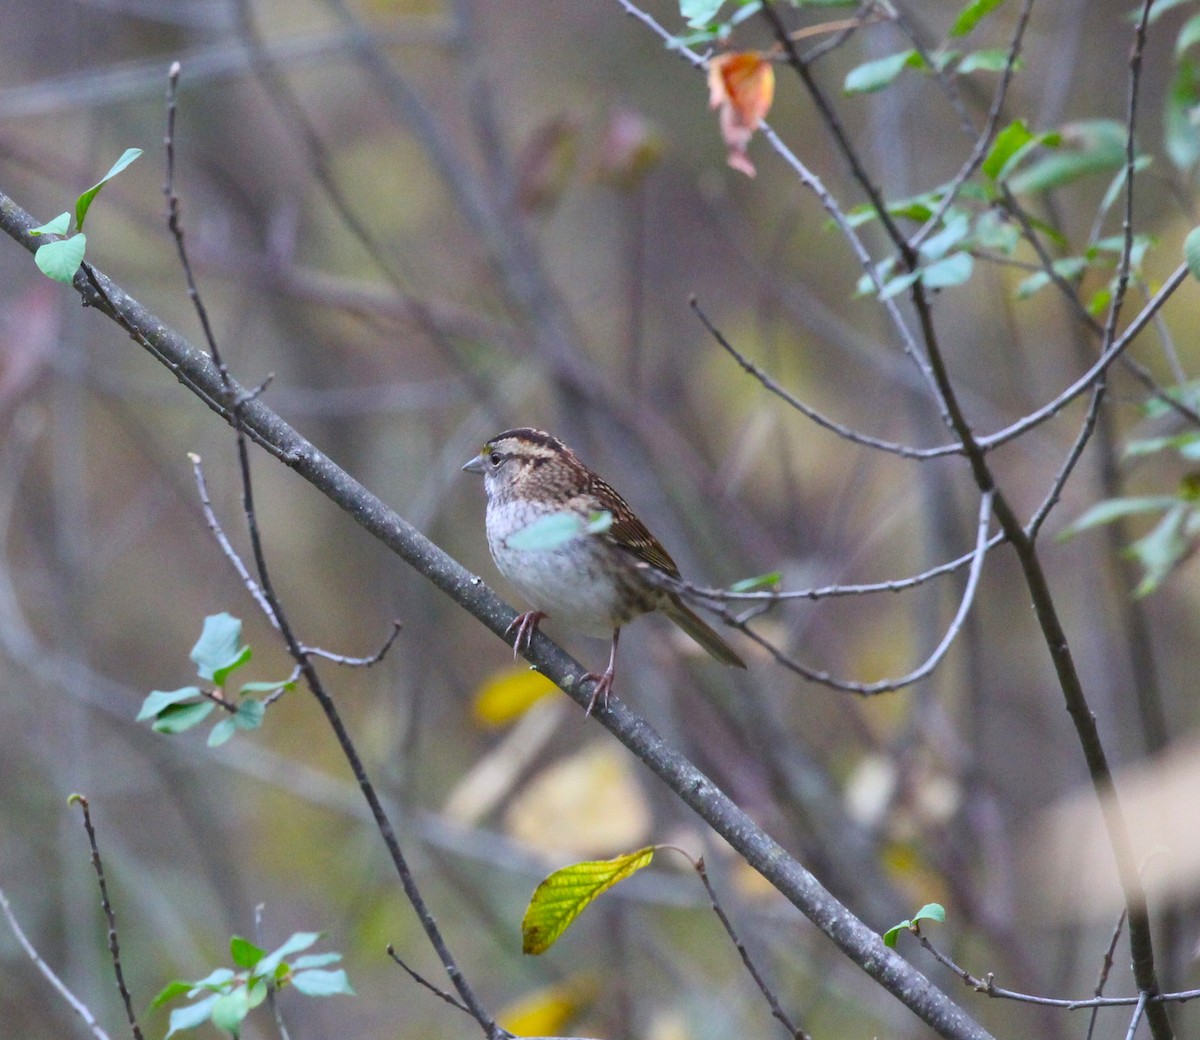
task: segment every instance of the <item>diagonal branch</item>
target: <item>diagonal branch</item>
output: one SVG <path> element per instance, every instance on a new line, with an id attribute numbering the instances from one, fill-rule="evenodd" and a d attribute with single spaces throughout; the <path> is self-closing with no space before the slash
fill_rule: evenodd
<path id="1" fill-rule="evenodd" d="M 466 570 L 327 457 L 257 397 L 247 401 L 235 383 L 236 416 L 213 360 L 168 326 L 97 269 L 78 274 L 73 285 L 85 304 L 100 310 L 167 367 L 227 423 L 239 423 L 251 439 L 298 474 L 498 636 L 503 635 L 516 614 L 477 577 Z M 611 705 L 596 712 L 598 720 L 852 960 L 941 1036 L 958 1040 L 986 1040 L 991 1036 L 968 1013 L 908 962 L 883 944 L 881 937 L 828 892 L 823 885 L 685 757 L 664 741 L 646 721 L 613 698 Z M 524 656 L 582 706 L 589 700 L 579 681 L 586 669 L 539 632 Z M 28 233 L 40 223 L 0 191 L 0 229 L 32 253 L 41 242 Z"/>

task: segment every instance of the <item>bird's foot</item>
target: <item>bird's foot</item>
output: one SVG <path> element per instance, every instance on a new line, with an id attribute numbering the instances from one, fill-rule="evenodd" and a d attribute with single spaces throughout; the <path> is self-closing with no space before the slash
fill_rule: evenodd
<path id="1" fill-rule="evenodd" d="M 519 614 L 504 631 L 506 636 L 516 630 L 516 635 L 513 645 L 514 661 L 522 649 L 528 649 L 533 635 L 538 629 L 540 621 L 547 616 L 544 612 L 534 610 Z"/>

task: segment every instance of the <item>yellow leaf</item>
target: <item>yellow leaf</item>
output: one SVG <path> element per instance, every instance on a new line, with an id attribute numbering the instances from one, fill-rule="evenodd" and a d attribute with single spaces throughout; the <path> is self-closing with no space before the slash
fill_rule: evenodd
<path id="1" fill-rule="evenodd" d="M 496 1017 L 500 1026 L 517 1036 L 555 1036 L 564 1034 L 570 1022 L 584 1006 L 594 999 L 597 987 L 591 976 L 582 975 L 560 984 L 540 988 L 500 1009 Z"/>
<path id="2" fill-rule="evenodd" d="M 481 725 L 492 727 L 504 726 L 520 717 L 535 703 L 557 689 L 549 678 L 524 666 L 497 672 L 476 692 L 472 707 L 474 720 Z"/>
<path id="3" fill-rule="evenodd" d="M 649 864 L 653 857 L 656 847 L 650 846 L 609 860 L 581 862 L 558 870 L 547 876 L 535 889 L 522 923 L 523 953 L 540 954 L 551 946 L 587 906 L 605 891 Z"/>

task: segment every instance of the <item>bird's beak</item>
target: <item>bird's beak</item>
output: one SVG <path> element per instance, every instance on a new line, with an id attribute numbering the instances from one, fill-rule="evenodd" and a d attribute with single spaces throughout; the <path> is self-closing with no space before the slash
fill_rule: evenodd
<path id="1" fill-rule="evenodd" d="M 477 473 L 485 473 L 485 461 L 482 453 L 466 463 L 462 468 L 463 471 Z"/>

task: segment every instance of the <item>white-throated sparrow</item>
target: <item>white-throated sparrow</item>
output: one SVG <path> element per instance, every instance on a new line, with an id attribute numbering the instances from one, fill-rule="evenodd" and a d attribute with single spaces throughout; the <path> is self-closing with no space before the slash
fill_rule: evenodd
<path id="1" fill-rule="evenodd" d="M 499 570 L 536 609 L 517 616 L 507 631 L 516 631 L 514 652 L 527 645 L 542 618 L 552 615 L 570 627 L 591 635 L 612 635 L 610 658 L 606 671 L 583 676 L 596 682 L 587 710 L 589 715 L 599 700 L 606 704 L 612 684 L 620 627 L 637 616 L 660 610 L 716 659 L 730 666 L 746 667 L 739 656 L 671 590 L 653 581 L 655 573 L 678 580 L 681 574 L 668 553 L 612 487 L 584 465 L 570 448 L 546 432 L 521 427 L 495 436 L 462 469 L 483 474 L 487 497 L 486 526 L 489 548 Z M 547 537 L 529 539 L 528 533 L 541 527 Z"/>

